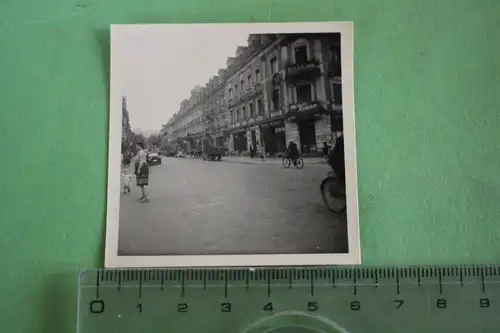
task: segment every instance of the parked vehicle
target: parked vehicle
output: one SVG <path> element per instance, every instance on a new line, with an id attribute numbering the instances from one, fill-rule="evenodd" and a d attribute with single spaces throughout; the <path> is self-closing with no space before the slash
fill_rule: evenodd
<path id="1" fill-rule="evenodd" d="M 214 141 L 209 139 L 205 139 L 203 140 L 202 149 L 202 153 L 201 155 L 203 160 L 215 161 L 216 160 L 220 161 L 224 155 L 227 150 L 226 148 L 221 148 L 214 146 L 213 142 Z"/>
<path id="2" fill-rule="evenodd" d="M 150 153 L 147 155 L 147 159 L 148 165 L 157 165 L 161 164 L 161 156 L 157 153 Z"/>
<path id="3" fill-rule="evenodd" d="M 323 180 L 320 185 L 320 192 L 324 203 L 327 207 L 330 210 L 337 213 L 345 212 L 347 206 L 346 201 L 346 195 L 345 186 L 344 186 L 338 182 L 338 179 L 333 171 L 329 171 L 327 175 Z"/>
<path id="4" fill-rule="evenodd" d="M 175 157 L 180 158 L 184 158 L 185 156 L 184 152 L 180 151 L 178 151 L 175 156 Z"/>
<path id="5" fill-rule="evenodd" d="M 202 155 L 204 160 L 214 161 L 215 160 L 221 161 L 222 157 L 224 154 L 226 150 L 223 148 L 217 148 L 211 147 L 205 149 L 203 155 Z"/>

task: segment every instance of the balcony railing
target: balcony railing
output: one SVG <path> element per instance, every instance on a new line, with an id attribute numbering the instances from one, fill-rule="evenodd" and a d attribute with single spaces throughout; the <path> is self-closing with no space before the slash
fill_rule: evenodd
<path id="1" fill-rule="evenodd" d="M 286 73 L 286 78 L 287 82 L 292 84 L 300 80 L 308 80 L 313 79 L 320 75 L 321 73 L 320 67 L 320 63 L 315 59 L 311 59 L 306 62 L 300 63 L 287 63 L 285 67 Z"/>
<path id="2" fill-rule="evenodd" d="M 263 93 L 263 85 L 259 82 L 258 82 L 250 88 L 245 90 L 239 94 L 228 99 L 228 106 L 231 107 L 247 101 L 252 99 L 257 96 Z"/>

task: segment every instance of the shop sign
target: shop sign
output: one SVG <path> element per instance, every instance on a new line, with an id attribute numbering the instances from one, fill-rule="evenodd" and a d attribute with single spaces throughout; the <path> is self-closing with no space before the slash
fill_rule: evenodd
<path id="1" fill-rule="evenodd" d="M 321 113 L 318 111 L 316 111 L 316 112 L 304 114 L 302 113 L 295 113 L 287 118 L 289 119 L 287 120 L 294 121 L 305 119 L 320 119 L 321 117 Z"/>
<path id="2" fill-rule="evenodd" d="M 339 76 L 335 76 L 331 78 L 331 82 L 335 84 L 341 84 L 342 82 L 342 78 Z"/>
<path id="3" fill-rule="evenodd" d="M 318 107 L 319 104 L 316 100 L 315 102 L 303 103 L 294 104 L 290 106 L 290 111 L 295 112 L 304 112 L 309 111 Z"/>

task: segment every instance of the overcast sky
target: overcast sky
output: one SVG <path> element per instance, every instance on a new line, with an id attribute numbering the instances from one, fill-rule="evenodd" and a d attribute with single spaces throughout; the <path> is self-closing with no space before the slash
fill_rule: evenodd
<path id="1" fill-rule="evenodd" d="M 237 45 L 246 45 L 247 39 L 250 32 L 249 26 L 236 29 L 229 29 L 220 25 L 187 25 L 183 26 L 175 25 L 125 25 L 113 30 L 111 43 L 112 61 L 112 81 L 127 99 L 131 125 L 132 129 L 140 129 L 144 132 L 158 131 L 178 109 L 182 100 L 189 97 L 190 91 L 197 84 L 204 85 L 212 75 L 216 75 L 219 68 L 225 68 L 228 55 L 234 57 Z"/>

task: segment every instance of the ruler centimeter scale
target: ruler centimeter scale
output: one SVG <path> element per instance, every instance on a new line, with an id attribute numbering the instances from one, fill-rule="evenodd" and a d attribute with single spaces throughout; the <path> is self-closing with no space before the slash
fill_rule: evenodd
<path id="1" fill-rule="evenodd" d="M 457 332 L 500 332 L 500 265 L 451 265 L 428 267 L 366 267 L 360 266 L 257 268 L 236 268 L 106 269 L 88 269 L 80 271 L 78 306 L 78 333 L 153 333 L 157 332 L 212 333 L 320 333 L 347 332 L 352 333 L 385 332 Z"/>

